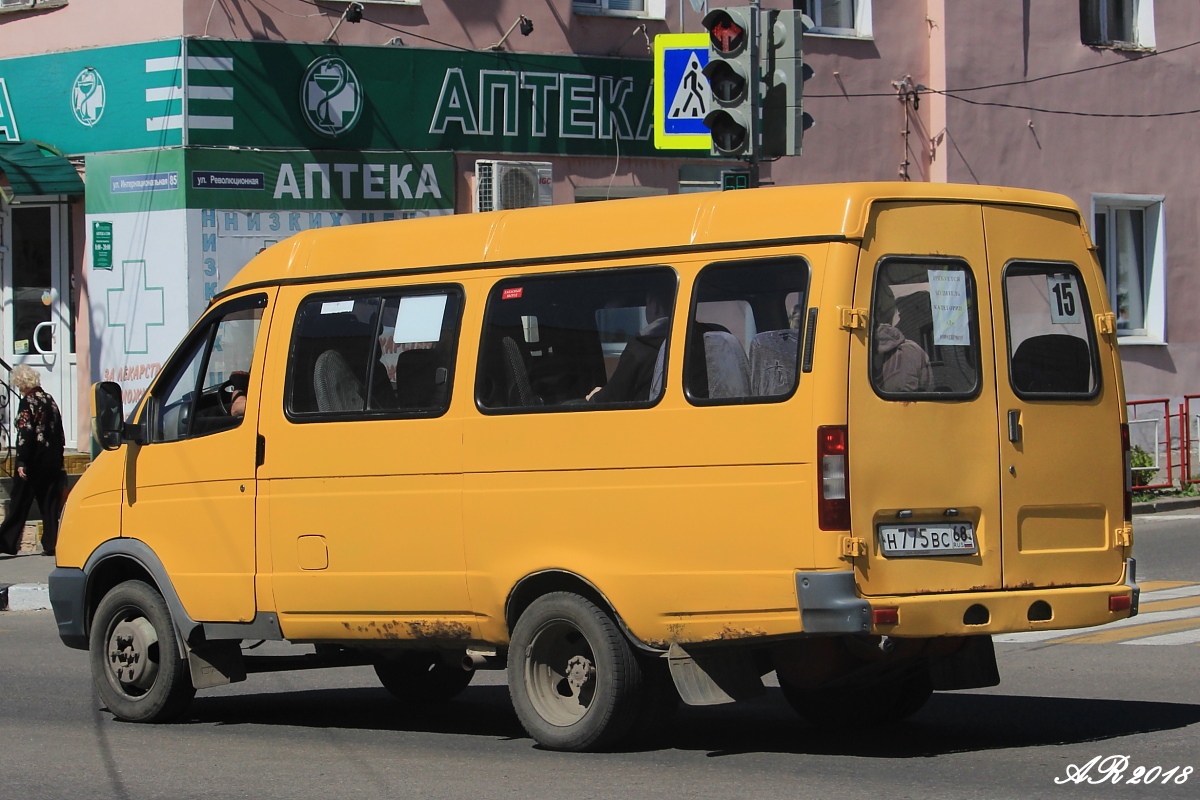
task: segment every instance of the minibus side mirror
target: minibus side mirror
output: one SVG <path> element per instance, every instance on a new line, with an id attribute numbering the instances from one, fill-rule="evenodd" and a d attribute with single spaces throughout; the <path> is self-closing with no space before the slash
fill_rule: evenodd
<path id="1" fill-rule="evenodd" d="M 103 450 L 115 450 L 120 447 L 124 428 L 123 409 L 120 385 L 111 381 L 99 382 L 93 386 L 93 414 L 96 438 Z"/>
<path id="2" fill-rule="evenodd" d="M 124 421 L 124 417 L 121 387 L 117 382 L 105 381 L 93 385 L 93 404 L 92 413 L 94 421 L 94 432 L 97 440 L 104 450 L 116 450 L 126 441 L 132 441 L 139 444 L 145 444 L 144 426 L 138 425 L 127 425 Z"/>

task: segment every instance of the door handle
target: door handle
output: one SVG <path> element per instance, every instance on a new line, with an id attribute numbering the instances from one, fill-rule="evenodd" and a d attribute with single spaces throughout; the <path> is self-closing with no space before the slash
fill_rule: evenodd
<path id="1" fill-rule="evenodd" d="M 1014 443 L 1020 443 L 1022 438 L 1022 430 L 1020 422 L 1021 416 L 1021 411 L 1016 409 L 1008 410 L 1008 437 L 1010 442 Z"/>
<path id="2" fill-rule="evenodd" d="M 56 338 L 55 323 L 52 321 L 45 321 L 35 326 L 31 337 L 34 350 L 39 354 L 48 355 L 52 355 L 56 353 Z M 51 331 L 51 349 L 47 350 L 42 348 L 39 343 L 41 330 L 46 327 L 49 327 Z"/>

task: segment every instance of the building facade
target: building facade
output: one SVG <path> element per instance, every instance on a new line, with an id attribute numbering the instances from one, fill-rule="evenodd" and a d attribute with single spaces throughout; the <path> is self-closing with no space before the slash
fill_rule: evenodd
<path id="1" fill-rule="evenodd" d="M 257 250 L 307 228 L 396 218 L 720 188 L 720 171 L 739 165 L 695 151 L 655 149 L 652 44 L 658 34 L 699 31 L 708 4 L 699 0 L 509 0 L 479 4 L 450 0 L 134 0 L 4 0 L 0 13 L 0 152 L 3 253 L 0 358 L 37 367 L 69 418 L 69 438 L 86 450 L 88 385 L 98 379 L 119 379 L 133 401 L 207 302 Z M 1187 161 L 1175 155 L 1200 116 L 1183 98 L 1199 67 L 1200 7 L 1161 0 L 1047 0 L 1035 4 L 960 0 L 762 0 L 765 8 L 802 8 L 816 23 L 804 46 L 815 76 L 805 84 L 805 108 L 817 122 L 804 136 L 804 155 L 763 164 L 763 182 L 780 184 L 892 179 L 1004 184 L 1059 191 L 1075 199 L 1088 217 L 1118 315 L 1127 386 L 1131 397 L 1177 397 L 1200 389 L 1200 328 L 1187 313 L 1197 292 L 1193 221 L 1200 207 Z"/>

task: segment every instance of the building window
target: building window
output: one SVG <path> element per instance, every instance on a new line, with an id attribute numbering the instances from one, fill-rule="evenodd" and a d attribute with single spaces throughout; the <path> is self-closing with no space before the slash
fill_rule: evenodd
<path id="1" fill-rule="evenodd" d="M 573 7 L 576 13 L 602 15 L 640 17 L 659 19 L 665 18 L 666 0 L 574 0 Z"/>
<path id="2" fill-rule="evenodd" d="M 871 14 L 871 0 L 804 0 L 797 5 L 813 20 L 814 26 L 812 34 L 848 37 L 867 38 L 872 37 Z"/>
<path id="3" fill-rule="evenodd" d="M 1155 47 L 1153 17 L 1153 0 L 1080 0 L 1081 41 L 1086 45 L 1125 48 L 1151 48 Z"/>
<path id="4" fill-rule="evenodd" d="M 61 7 L 67 5 L 68 0 L 0 0 L 0 13 L 32 10 L 36 10 L 40 11 L 53 8 Z"/>
<path id="5" fill-rule="evenodd" d="M 1118 335 L 1129 344 L 1139 340 L 1149 343 L 1165 342 L 1165 277 L 1162 197 L 1126 196 L 1093 196 L 1093 230 L 1099 260 L 1104 271 L 1111 306 L 1116 313 Z"/>

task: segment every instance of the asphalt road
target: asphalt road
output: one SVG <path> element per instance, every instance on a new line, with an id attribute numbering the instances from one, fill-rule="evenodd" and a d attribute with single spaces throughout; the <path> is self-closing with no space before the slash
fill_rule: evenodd
<path id="1" fill-rule="evenodd" d="M 1198 645 L 1132 646 L 1151 641 L 1131 629 L 1110 642 L 1090 643 L 1074 638 L 998 643 L 1002 684 L 990 690 L 939 694 L 911 721 L 891 728 L 838 735 L 794 717 L 775 688 L 759 701 L 731 706 L 682 709 L 672 729 L 646 749 L 636 752 L 578 755 L 542 751 L 524 734 L 511 708 L 501 672 L 480 673 L 462 697 L 432 713 L 408 716 L 380 689 L 370 668 L 252 676 L 247 682 L 199 694 L 183 724 L 144 726 L 117 722 L 92 699 L 86 654 L 59 645 L 50 612 L 0 613 L 0 797 L 64 800 L 122 798 L 505 798 L 575 800 L 582 798 L 915 798 L 990 798 L 1196 797 L 1200 791 L 1200 682 L 1197 678 Z M 1136 525 L 1140 575 L 1160 592 L 1182 593 L 1183 599 L 1151 600 L 1196 615 L 1189 624 L 1200 627 L 1200 577 L 1200 514 L 1193 519 L 1143 518 Z M 1061 784 L 1071 769 L 1108 756 L 1128 756 L 1128 764 L 1117 785 Z M 1129 785 L 1138 767 L 1180 768 L 1167 785 Z"/>

